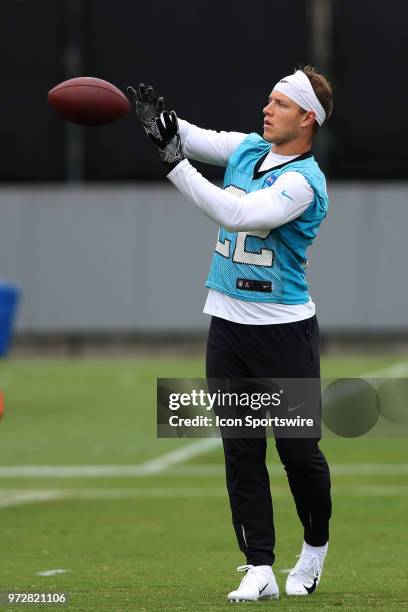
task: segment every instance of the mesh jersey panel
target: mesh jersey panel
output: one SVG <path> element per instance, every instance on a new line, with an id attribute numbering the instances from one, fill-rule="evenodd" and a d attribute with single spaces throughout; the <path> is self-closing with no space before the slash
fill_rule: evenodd
<path id="1" fill-rule="evenodd" d="M 206 286 L 242 300 L 294 304 L 307 303 L 309 299 L 305 270 L 307 262 L 306 257 L 306 250 L 316 236 L 321 223 L 327 213 L 328 201 L 325 178 L 318 165 L 312 156 L 302 159 L 295 159 L 282 166 L 254 178 L 254 168 L 257 163 L 272 146 L 257 134 L 250 134 L 231 155 L 224 177 L 224 188 L 239 197 L 256 190 L 268 187 L 284 172 L 294 170 L 303 174 L 313 189 L 315 198 L 305 211 L 296 219 L 284 225 L 269 231 L 229 232 L 222 228 L 220 230 Z"/>

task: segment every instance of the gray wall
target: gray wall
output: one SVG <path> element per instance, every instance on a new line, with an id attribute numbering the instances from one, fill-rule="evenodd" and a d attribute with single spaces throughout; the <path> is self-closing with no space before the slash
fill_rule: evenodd
<path id="1" fill-rule="evenodd" d="M 351 330 L 357 328 L 364 330 L 395 330 L 408 328 L 408 301 L 406 229 L 408 221 L 408 185 L 401 183 L 355 183 L 328 184 L 331 203 L 329 214 L 311 251 L 310 262 L 310 276 L 312 296 L 317 302 L 320 323 L 322 328 L 330 330 Z"/>
<path id="2" fill-rule="evenodd" d="M 209 318 L 201 313 L 206 293 L 204 285 L 218 228 L 171 186 L 150 184 L 146 186 L 120 185 L 73 187 L 48 186 L 0 188 L 0 277 L 14 281 L 22 287 L 23 297 L 18 317 L 18 330 L 26 332 L 97 331 L 200 331 L 207 327 Z M 317 305 L 322 330 L 399 330 L 408 326 L 408 292 L 406 278 L 406 249 L 405 236 L 408 225 L 408 185 L 385 183 L 330 183 L 329 188 L 331 199 L 330 212 L 318 238 L 309 253 L 311 294 Z"/>

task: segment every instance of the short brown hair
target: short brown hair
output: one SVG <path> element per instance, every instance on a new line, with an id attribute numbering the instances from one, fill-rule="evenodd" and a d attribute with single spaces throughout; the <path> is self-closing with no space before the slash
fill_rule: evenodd
<path id="1" fill-rule="evenodd" d="M 318 73 L 314 67 L 310 65 L 305 65 L 307 66 L 297 68 L 293 71 L 300 70 L 304 72 L 310 81 L 313 89 L 316 95 L 323 107 L 326 113 L 326 122 L 332 114 L 333 108 L 333 94 L 331 85 L 327 79 L 322 74 Z M 314 126 L 314 134 L 319 130 L 319 125 L 316 120 Z"/>

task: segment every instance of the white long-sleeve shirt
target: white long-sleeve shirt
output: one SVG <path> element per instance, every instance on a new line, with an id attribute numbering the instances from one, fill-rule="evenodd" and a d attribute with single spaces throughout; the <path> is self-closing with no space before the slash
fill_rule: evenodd
<path id="1" fill-rule="evenodd" d="M 177 188 L 200 208 L 205 215 L 229 231 L 239 232 L 243 231 L 272 229 L 289 222 L 302 214 L 314 198 L 313 190 L 301 172 L 289 171 L 280 176 L 272 186 L 247 194 L 235 194 L 220 188 L 205 179 L 186 159 L 177 165 L 175 169 L 169 173 L 168 178 Z M 275 324 L 301 320 L 314 315 L 315 307 L 311 300 L 307 304 L 295 305 L 243 301 L 210 289 L 204 309 L 205 313 L 220 317 L 235 322 L 247 324 Z M 179 119 L 180 131 L 184 153 L 188 158 L 215 165 L 225 167 L 230 156 L 247 135 L 239 132 L 219 132 L 203 129 Z M 259 170 L 267 170 L 293 159 L 298 156 L 281 156 L 270 151 Z"/>

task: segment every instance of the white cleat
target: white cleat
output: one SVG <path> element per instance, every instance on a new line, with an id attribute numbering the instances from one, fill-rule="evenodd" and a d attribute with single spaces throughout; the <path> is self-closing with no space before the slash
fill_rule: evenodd
<path id="1" fill-rule="evenodd" d="M 271 566 L 262 566 L 244 565 L 237 568 L 238 571 L 245 571 L 246 573 L 241 582 L 237 590 L 233 591 L 228 594 L 228 598 L 231 602 L 250 601 L 254 601 L 268 599 L 277 599 L 279 596 L 279 589 L 273 572 Z"/>
<path id="2" fill-rule="evenodd" d="M 286 583 L 286 595 L 309 595 L 313 593 L 320 582 L 325 556 L 302 551 L 302 555 L 299 555 L 299 560 L 289 574 Z"/>

